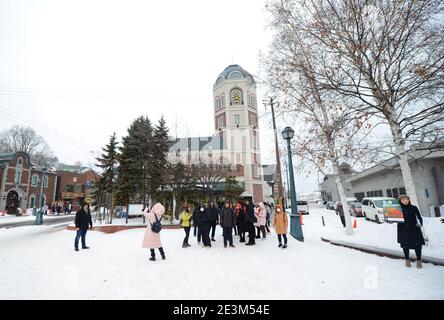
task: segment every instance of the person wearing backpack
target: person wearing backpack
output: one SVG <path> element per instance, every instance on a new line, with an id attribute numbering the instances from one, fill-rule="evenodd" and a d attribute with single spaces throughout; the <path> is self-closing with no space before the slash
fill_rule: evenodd
<path id="1" fill-rule="evenodd" d="M 145 210 L 144 215 L 147 219 L 148 225 L 146 229 L 142 246 L 143 248 L 150 249 L 151 255 L 150 261 L 156 261 L 155 249 L 158 249 L 160 253 L 163 260 L 167 259 L 163 248 L 161 242 L 160 232 L 162 228 L 161 221 L 162 217 L 165 212 L 165 208 L 162 204 L 158 203 L 152 208 L 152 210 L 148 212 L 148 208 Z"/>
<path id="2" fill-rule="evenodd" d="M 186 236 L 185 237 L 182 248 L 187 248 L 192 246 L 189 243 L 189 239 L 191 226 L 191 222 L 193 218 L 190 212 L 189 207 L 185 207 L 180 217 L 180 224 L 182 228 L 184 228 Z"/>

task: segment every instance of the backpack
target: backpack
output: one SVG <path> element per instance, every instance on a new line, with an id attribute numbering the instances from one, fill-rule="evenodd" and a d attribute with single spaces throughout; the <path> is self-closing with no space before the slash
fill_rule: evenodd
<path id="1" fill-rule="evenodd" d="M 160 233 L 160 232 L 162 229 L 161 219 L 160 221 L 155 213 L 156 222 L 152 224 L 151 225 L 151 221 L 150 223 L 152 232 L 156 233 Z"/>

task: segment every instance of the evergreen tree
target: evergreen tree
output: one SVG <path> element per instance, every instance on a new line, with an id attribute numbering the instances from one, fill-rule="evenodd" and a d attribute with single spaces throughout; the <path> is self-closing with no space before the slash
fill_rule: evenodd
<path id="1" fill-rule="evenodd" d="M 108 144 L 103 148 L 103 152 L 100 157 L 96 158 L 98 162 L 97 167 L 102 168 L 102 173 L 98 180 L 96 187 L 96 195 L 100 205 L 106 208 L 110 213 L 110 223 L 112 223 L 112 216 L 114 212 L 114 198 L 115 186 L 117 178 L 118 166 L 118 144 L 115 132 L 113 133 Z"/>
<path id="2" fill-rule="evenodd" d="M 162 116 L 154 130 L 154 146 L 155 156 L 153 160 L 153 165 L 151 169 L 152 184 L 154 189 L 161 187 L 167 182 L 165 176 L 166 178 L 168 163 L 169 142 L 168 135 L 169 131 L 167 127 L 166 122 L 163 116 Z"/>

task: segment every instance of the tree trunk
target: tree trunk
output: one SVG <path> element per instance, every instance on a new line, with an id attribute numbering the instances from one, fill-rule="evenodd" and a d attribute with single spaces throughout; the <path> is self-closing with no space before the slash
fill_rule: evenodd
<path id="1" fill-rule="evenodd" d="M 390 127 L 392 133 L 393 139 L 396 149 L 396 156 L 398 157 L 401 171 L 407 195 L 410 197 L 412 204 L 418 206 L 419 204 L 411 172 L 411 169 L 408 162 L 408 158 L 405 146 L 405 141 L 402 135 L 400 127 L 398 123 L 394 121 L 389 121 Z"/>
<path id="2" fill-rule="evenodd" d="M 343 207 L 345 220 L 346 224 L 346 234 L 349 235 L 353 235 L 353 233 L 352 222 L 346 195 L 345 192 L 339 173 L 339 166 L 336 158 L 332 161 L 335 178 L 335 179 L 339 194 L 341 203 Z"/>

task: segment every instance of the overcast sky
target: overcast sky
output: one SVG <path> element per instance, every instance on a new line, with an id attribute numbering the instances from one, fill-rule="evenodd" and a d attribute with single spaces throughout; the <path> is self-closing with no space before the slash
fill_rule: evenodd
<path id="1" fill-rule="evenodd" d="M 93 161 L 90 151 L 99 151 L 114 130 L 121 138 L 132 120 L 141 115 L 147 115 L 156 122 L 164 114 L 173 136 L 178 123 L 178 136 L 204 136 L 214 134 L 212 87 L 217 77 L 224 68 L 233 63 L 238 64 L 254 75 L 259 75 L 259 50 L 266 50 L 271 40 L 271 34 L 265 27 L 267 15 L 264 8 L 265 0 L 184 1 L 88 0 L 0 0 L 0 129 L 5 129 L 14 124 L 30 126 L 45 138 L 62 162 L 73 163 L 79 160 L 86 164 Z M 262 163 L 274 163 L 272 132 L 270 128 L 270 116 L 260 104 Z M 298 188 L 302 193 L 317 189 L 317 176 L 308 178 L 298 177 Z M 265 88 L 258 88 L 258 104 L 265 96 Z"/>

